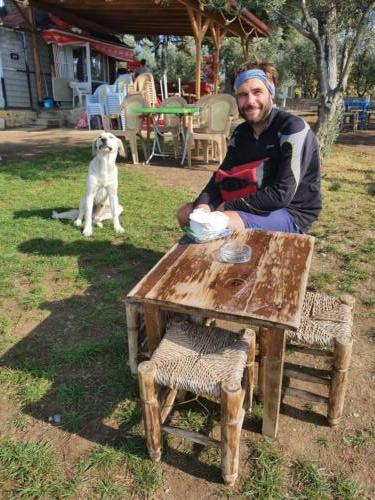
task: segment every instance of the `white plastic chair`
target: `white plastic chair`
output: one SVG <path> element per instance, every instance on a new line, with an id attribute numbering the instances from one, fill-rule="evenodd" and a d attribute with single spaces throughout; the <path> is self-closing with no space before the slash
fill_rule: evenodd
<path id="1" fill-rule="evenodd" d="M 91 92 L 91 85 L 89 82 L 71 81 L 70 83 L 69 81 L 69 86 L 72 90 L 72 107 L 74 108 L 75 106 L 76 98 L 78 98 L 78 103 L 79 107 L 83 107 L 83 98 L 88 96 Z"/>
<path id="2" fill-rule="evenodd" d="M 230 133 L 230 129 L 232 117 L 236 115 L 237 111 L 236 101 L 233 96 L 226 94 L 218 94 L 214 95 L 210 95 L 204 102 L 202 113 L 204 117 L 205 125 L 198 128 L 189 129 L 187 139 L 188 163 L 189 169 L 191 166 L 191 151 L 194 141 L 207 141 L 205 142 L 216 144 L 217 148 L 219 162 L 221 165 L 227 150 L 227 139 Z M 208 145 L 204 149 L 206 164 L 208 161 Z"/>
<path id="3" fill-rule="evenodd" d="M 156 90 L 153 75 L 150 73 L 141 73 L 136 79 L 134 83 L 136 92 L 141 92 L 144 96 L 147 106 L 151 107 L 155 107 L 157 100 Z"/>
<path id="4" fill-rule="evenodd" d="M 108 122 L 105 124 L 109 129 L 111 128 L 112 120 L 113 119 L 117 120 L 117 124 L 119 129 L 121 126 L 120 119 L 121 111 L 121 107 L 125 98 L 126 98 L 125 94 L 118 92 L 109 92 L 105 97 L 105 114 L 107 119 L 104 121 Z"/>
<path id="5" fill-rule="evenodd" d="M 108 94 L 113 91 L 113 86 L 107 84 L 103 84 L 98 87 L 93 94 L 86 97 L 86 110 L 88 125 L 89 130 L 91 130 L 91 117 L 96 116 L 100 117 L 101 125 L 103 127 L 106 120 L 105 99 Z"/>
<path id="6" fill-rule="evenodd" d="M 128 74 L 124 74 L 119 76 L 116 80 L 112 86 L 112 91 L 108 93 L 105 97 L 105 105 L 104 110 L 106 115 L 108 119 L 108 124 L 108 128 L 111 128 L 112 123 L 112 119 L 117 119 L 118 128 L 125 128 L 125 118 L 124 113 L 121 113 L 121 107 L 125 98 L 128 96 L 129 92 L 133 85 L 133 81 L 132 76 Z M 122 121 L 122 127 L 120 121 L 120 117 Z"/>
<path id="7" fill-rule="evenodd" d="M 116 93 L 122 93 L 126 95 L 128 94 L 128 86 L 133 84 L 133 79 L 131 75 L 129 74 L 123 74 L 125 75 L 120 75 L 116 80 L 114 84 Z"/>

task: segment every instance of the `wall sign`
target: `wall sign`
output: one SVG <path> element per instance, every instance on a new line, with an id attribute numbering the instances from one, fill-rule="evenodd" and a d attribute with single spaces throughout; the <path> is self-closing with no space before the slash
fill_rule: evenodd
<path id="1" fill-rule="evenodd" d="M 19 60 L 19 54 L 14 52 L 11 52 L 10 54 L 10 58 L 13 60 Z"/>

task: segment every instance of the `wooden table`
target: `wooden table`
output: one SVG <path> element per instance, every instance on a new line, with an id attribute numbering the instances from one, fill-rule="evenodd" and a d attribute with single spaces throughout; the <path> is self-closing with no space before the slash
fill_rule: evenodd
<path id="1" fill-rule="evenodd" d="M 139 304 L 143 304 L 147 339 L 150 353 L 156 348 L 163 334 L 165 325 L 165 311 L 173 311 L 232 321 L 245 325 L 259 325 L 263 328 L 268 347 L 265 371 L 264 406 L 262 433 L 275 438 L 277 433 L 282 384 L 286 329 L 296 330 L 300 324 L 302 308 L 312 255 L 314 238 L 310 236 L 275 232 L 243 231 L 234 234 L 230 237 L 201 244 L 177 243 L 127 295 L 127 318 L 129 345 L 129 359 L 132 373 L 136 373 L 137 359 L 138 320 Z M 218 253 L 221 246 L 229 240 L 234 240 L 246 243 L 252 247 L 252 257 L 248 263 L 232 264 L 220 262 Z"/>

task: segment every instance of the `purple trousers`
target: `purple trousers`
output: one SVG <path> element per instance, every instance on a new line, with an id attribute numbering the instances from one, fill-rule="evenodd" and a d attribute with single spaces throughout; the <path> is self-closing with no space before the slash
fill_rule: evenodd
<path id="1" fill-rule="evenodd" d="M 245 228 L 250 229 L 254 229 L 266 231 L 276 231 L 294 233 L 303 233 L 294 222 L 293 218 L 285 208 L 273 211 L 263 213 L 261 214 L 254 214 L 241 211 L 237 211 L 244 224 Z"/>

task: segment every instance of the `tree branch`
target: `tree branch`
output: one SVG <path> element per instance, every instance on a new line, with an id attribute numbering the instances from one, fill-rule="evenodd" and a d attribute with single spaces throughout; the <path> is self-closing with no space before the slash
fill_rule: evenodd
<path id="1" fill-rule="evenodd" d="M 277 10 L 276 14 L 278 18 L 279 18 L 281 22 L 283 21 L 295 28 L 298 31 L 305 37 L 309 39 L 314 42 L 314 36 L 308 31 L 304 28 L 302 24 L 296 21 L 282 12 L 278 11 Z"/>
<path id="2" fill-rule="evenodd" d="M 364 11 L 357 24 L 357 32 L 355 37 L 348 51 L 347 57 L 341 73 L 339 79 L 338 86 L 337 84 L 338 89 L 342 89 L 344 87 L 349 75 L 354 56 L 355 50 L 357 47 L 360 40 L 363 35 L 365 28 L 365 22 L 366 18 L 369 13 L 375 6 L 375 0 L 369 4 L 368 8 Z"/>
<path id="3" fill-rule="evenodd" d="M 346 63 L 348 55 L 348 48 L 349 50 L 348 43 L 348 34 L 349 30 L 348 27 L 345 31 L 344 43 L 343 46 L 342 51 L 342 55 L 340 63 L 339 75 L 341 76 L 342 73 Z"/>
<path id="4" fill-rule="evenodd" d="M 301 0 L 301 7 L 304 18 L 306 22 L 313 37 L 317 40 L 319 40 L 319 35 L 315 27 L 314 26 L 312 18 L 311 18 L 307 8 L 306 1 L 307 0 Z"/>

